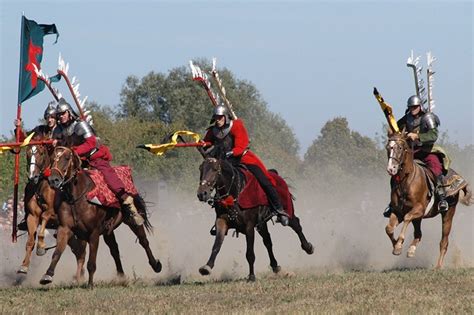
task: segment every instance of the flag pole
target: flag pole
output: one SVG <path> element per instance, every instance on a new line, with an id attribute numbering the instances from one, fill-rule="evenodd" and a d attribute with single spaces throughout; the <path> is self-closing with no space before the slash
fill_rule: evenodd
<path id="1" fill-rule="evenodd" d="M 17 214 L 18 204 L 18 193 L 19 175 L 20 149 L 14 150 L 15 154 L 14 179 L 13 209 L 12 230 L 12 242 L 15 243 L 17 242 L 17 220 L 18 212 Z M 24 13 L 22 13 L 21 23 L 20 42 L 20 51 L 19 74 L 18 97 L 17 116 L 17 120 L 21 120 L 21 72 L 21 66 L 23 41 L 24 27 Z M 20 142 L 21 124 L 16 129 L 16 142 Z"/>

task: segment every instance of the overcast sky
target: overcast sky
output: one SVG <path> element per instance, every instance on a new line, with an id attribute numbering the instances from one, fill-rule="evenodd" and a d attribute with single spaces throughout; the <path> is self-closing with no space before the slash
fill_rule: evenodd
<path id="1" fill-rule="evenodd" d="M 473 2 L 396 1 L 392 2 L 328 1 L 165 1 L 10 1 L 0 0 L 1 55 L 0 72 L 0 134 L 9 135 L 16 112 L 18 84 L 19 46 L 21 14 L 42 24 L 56 23 L 60 33 L 59 42 L 53 46 L 54 36 L 46 36 L 42 68 L 49 75 L 55 74 L 59 52 L 70 64 L 70 74 L 79 77 L 81 94 L 102 105 L 116 106 L 120 101 L 119 93 L 127 75 L 143 76 L 151 71 L 164 73 L 177 66 L 187 65 L 189 59 L 218 57 L 218 66 L 229 68 L 240 79 L 249 80 L 255 84 L 273 112 L 279 113 L 293 129 L 301 145 L 303 154 L 318 134 L 325 121 L 342 115 L 348 119 L 350 128 L 370 137 L 381 131 L 384 118 L 372 94 L 374 85 L 392 105 L 397 119 L 403 114 L 407 98 L 415 92 L 412 71 L 405 65 L 412 48 L 426 64 L 426 52 L 432 51 L 437 59 L 434 93 L 442 131 L 448 131 L 452 140 L 464 145 L 473 143 Z M 23 104 L 23 116 L 27 129 L 35 126 L 51 96 L 47 89 Z M 67 95 L 64 82 L 58 87 Z"/>

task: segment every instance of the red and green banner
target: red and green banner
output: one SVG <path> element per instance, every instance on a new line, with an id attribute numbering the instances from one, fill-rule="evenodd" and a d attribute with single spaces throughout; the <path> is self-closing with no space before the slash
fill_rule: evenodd
<path id="1" fill-rule="evenodd" d="M 35 65 L 38 70 L 41 69 L 41 64 L 43 53 L 43 37 L 52 34 L 56 34 L 56 43 L 58 38 L 59 34 L 55 24 L 45 25 L 47 24 L 38 24 L 32 20 L 28 20 L 24 15 L 22 18 L 21 38 L 20 57 L 19 89 L 18 92 L 18 104 L 20 104 L 43 90 L 45 86 L 44 82 L 38 79 L 35 70 Z"/>

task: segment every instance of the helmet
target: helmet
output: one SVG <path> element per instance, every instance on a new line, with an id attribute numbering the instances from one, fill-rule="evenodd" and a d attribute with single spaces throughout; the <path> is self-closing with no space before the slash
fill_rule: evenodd
<path id="1" fill-rule="evenodd" d="M 61 100 L 60 98 L 56 107 L 56 113 L 62 113 L 67 111 L 75 118 L 79 117 L 76 114 L 69 103 L 68 104 L 64 98 L 61 98 Z"/>
<path id="2" fill-rule="evenodd" d="M 54 116 L 56 115 L 56 111 L 55 102 L 53 101 L 51 102 L 50 102 L 45 110 L 44 115 L 44 119 L 47 120 L 50 116 Z"/>
<path id="3" fill-rule="evenodd" d="M 414 96 L 409 97 L 407 101 L 407 107 L 410 107 L 422 105 L 422 101 L 420 97 L 416 95 L 412 95 Z"/>
<path id="4" fill-rule="evenodd" d="M 215 107 L 213 114 L 215 116 L 226 116 L 227 119 L 228 115 L 228 111 L 226 107 L 222 105 L 219 105 Z"/>

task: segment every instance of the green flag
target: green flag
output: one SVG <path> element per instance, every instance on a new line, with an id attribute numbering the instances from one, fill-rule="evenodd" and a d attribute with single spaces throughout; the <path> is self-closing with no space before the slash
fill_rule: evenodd
<path id="1" fill-rule="evenodd" d="M 41 63 L 43 52 L 43 36 L 51 34 L 56 34 L 56 44 L 59 34 L 55 25 L 55 24 L 48 25 L 42 24 L 38 24 L 32 20 L 28 20 L 24 15 L 22 18 L 21 36 L 20 59 L 19 87 L 18 94 L 18 103 L 21 103 L 42 91 L 45 86 L 44 82 L 38 79 L 35 73 L 34 65 L 39 69 L 41 69 Z M 55 77 L 50 79 L 54 82 L 59 79 Z"/>

